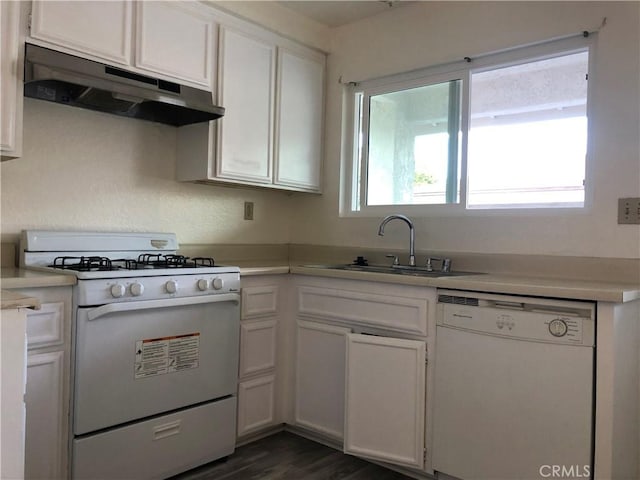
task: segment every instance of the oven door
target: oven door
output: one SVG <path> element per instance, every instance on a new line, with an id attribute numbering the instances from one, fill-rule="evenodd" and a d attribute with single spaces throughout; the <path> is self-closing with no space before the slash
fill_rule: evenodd
<path id="1" fill-rule="evenodd" d="M 239 294 L 221 294 L 215 296 L 139 301 L 78 308 L 76 320 L 74 412 L 74 434 L 79 435 L 207 401 L 232 395 L 236 393 L 239 350 Z"/>

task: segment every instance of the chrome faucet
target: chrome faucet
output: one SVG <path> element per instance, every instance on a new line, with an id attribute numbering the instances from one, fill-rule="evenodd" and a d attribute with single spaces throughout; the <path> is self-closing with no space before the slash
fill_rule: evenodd
<path id="1" fill-rule="evenodd" d="M 385 217 L 382 221 L 379 227 L 378 235 L 384 236 L 384 229 L 387 223 L 394 219 L 398 219 L 404 221 L 408 225 L 410 232 L 409 259 L 409 266 L 416 267 L 415 250 L 415 232 L 413 223 L 407 216 L 398 214 L 393 214 Z"/>

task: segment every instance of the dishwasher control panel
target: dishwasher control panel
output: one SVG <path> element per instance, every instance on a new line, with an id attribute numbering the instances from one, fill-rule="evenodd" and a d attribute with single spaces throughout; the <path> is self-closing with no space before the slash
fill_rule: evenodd
<path id="1" fill-rule="evenodd" d="M 594 346 L 595 322 L 591 316 L 586 314 L 585 309 L 577 309 L 573 311 L 565 307 L 554 309 L 552 305 L 533 305 L 524 301 L 520 302 L 500 302 L 493 301 L 468 304 L 438 303 L 438 325 L 467 330 L 480 333 L 530 341 L 591 346 Z"/>

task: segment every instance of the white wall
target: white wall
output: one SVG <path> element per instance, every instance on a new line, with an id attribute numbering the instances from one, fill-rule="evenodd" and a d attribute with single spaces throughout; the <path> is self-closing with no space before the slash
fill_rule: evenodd
<path id="1" fill-rule="evenodd" d="M 4 241 L 14 241 L 22 229 L 87 229 L 126 231 L 165 231 L 177 233 L 180 243 L 260 243 L 285 244 L 290 240 L 290 213 L 294 203 L 289 194 L 274 191 L 179 183 L 175 181 L 176 147 L 176 130 L 172 127 L 53 104 L 26 98 L 24 110 L 24 153 L 22 158 L 1 163 L 0 172 L 1 233 Z M 323 49 L 329 45 L 328 28 L 271 2 L 206 2 L 248 19 L 312 47 Z M 254 201 L 254 221 L 243 221 L 244 201 Z"/>
<path id="2" fill-rule="evenodd" d="M 24 105 L 24 153 L 22 158 L 1 163 L 1 227 L 5 240 L 27 228 L 157 231 L 176 232 L 181 243 L 287 243 L 289 239 L 291 201 L 289 196 L 279 192 L 181 183 L 175 182 L 176 142 L 176 128 L 168 126 L 65 106 L 27 98 Z M 254 221 L 243 221 L 244 200 L 255 201 Z"/>
<path id="3" fill-rule="evenodd" d="M 403 224 L 387 228 L 385 238 L 376 235 L 379 218 L 339 218 L 339 203 L 343 88 L 337 83 L 340 77 L 345 81 L 358 81 L 443 63 L 511 47 L 596 29 L 607 16 L 607 24 L 599 33 L 593 87 L 592 120 L 593 161 L 591 167 L 594 206 L 590 211 L 566 215 L 528 215 L 520 218 L 507 213 L 500 215 L 473 214 L 446 218 L 414 218 L 417 230 L 417 248 L 427 250 L 640 258 L 640 227 L 617 224 L 617 198 L 640 195 L 640 2 L 418 2 L 334 30 L 332 53 L 329 58 L 325 178 L 326 194 L 320 198 L 306 198 L 296 204 L 292 242 L 388 248 L 405 248 L 408 236 Z"/>
<path id="4" fill-rule="evenodd" d="M 1 164 L 1 231 L 5 239 L 25 228 L 68 228 L 114 230 L 161 230 L 177 232 L 180 243 L 300 243 L 405 249 L 408 235 L 402 225 L 390 225 L 384 238 L 376 235 L 379 218 L 340 218 L 338 214 L 341 157 L 342 89 L 337 79 L 360 80 L 418 68 L 598 27 L 606 15 L 608 23 L 599 34 L 593 104 L 593 152 L 594 208 L 589 212 L 570 215 L 514 217 L 510 215 L 416 219 L 418 249 L 491 253 L 523 253 L 640 258 L 640 227 L 616 224 L 617 197 L 640 196 L 640 2 L 417 2 L 328 32 L 285 11 L 280 5 L 258 6 L 269 2 L 251 2 L 233 7 L 233 2 L 222 2 L 229 9 L 309 45 L 326 48 L 325 32 L 332 40 L 328 64 L 328 92 L 324 196 L 287 195 L 278 192 L 175 183 L 175 132 L 174 128 L 26 99 L 24 157 Z M 242 221 L 243 201 L 254 200 L 256 221 Z"/>

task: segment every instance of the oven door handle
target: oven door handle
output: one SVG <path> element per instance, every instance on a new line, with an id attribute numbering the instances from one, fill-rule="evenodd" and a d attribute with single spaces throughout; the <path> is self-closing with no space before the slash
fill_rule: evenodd
<path id="1" fill-rule="evenodd" d="M 203 296 L 165 299 L 131 302 L 107 304 L 102 306 L 91 309 L 87 313 L 87 317 L 89 321 L 95 320 L 101 317 L 112 313 L 129 311 L 153 309 L 157 308 L 183 306 L 227 302 L 240 303 L 240 298 L 238 294 L 232 293 L 207 296 Z"/>

